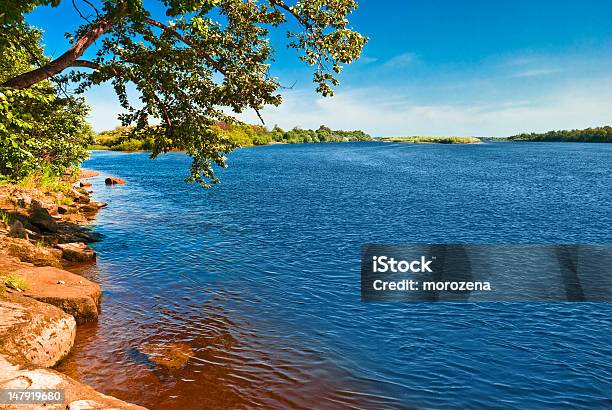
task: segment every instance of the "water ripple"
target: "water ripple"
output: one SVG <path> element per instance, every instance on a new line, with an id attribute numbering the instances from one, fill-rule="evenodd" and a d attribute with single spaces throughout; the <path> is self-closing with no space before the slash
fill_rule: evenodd
<path id="1" fill-rule="evenodd" d="M 75 349 L 59 369 L 105 392 L 155 409 L 264 408 L 612 408 L 612 348 L 610 341 L 612 306 L 608 304 L 517 304 L 511 303 L 451 304 L 360 303 L 359 287 L 359 248 L 366 242 L 602 243 L 611 241 L 611 147 L 600 144 L 483 144 L 476 146 L 420 146 L 372 143 L 264 147 L 240 150 L 230 155 L 230 168 L 221 172 L 222 185 L 206 192 L 182 181 L 189 162 L 186 155 L 171 153 L 151 163 L 145 154 L 95 153 L 86 166 L 104 174 L 93 182 L 97 199 L 110 203 L 100 214 L 95 229 L 106 236 L 95 246 L 100 263 L 85 275 L 100 282 L 104 290 L 103 308 L 99 323 L 80 326 Z M 151 344 L 189 352 L 188 361 L 174 369 L 160 365 L 143 347 Z M 106 188 L 101 180 L 107 174 L 128 179 L 126 186 Z"/>

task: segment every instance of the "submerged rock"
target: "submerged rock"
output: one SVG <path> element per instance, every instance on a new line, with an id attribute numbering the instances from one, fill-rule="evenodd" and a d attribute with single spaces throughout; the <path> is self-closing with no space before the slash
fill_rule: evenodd
<path id="1" fill-rule="evenodd" d="M 109 177 L 105 179 L 105 184 L 107 185 L 124 184 L 128 181 L 126 181 L 120 178 L 114 177 Z"/>
<path id="2" fill-rule="evenodd" d="M 88 181 L 80 181 L 79 186 L 82 187 L 91 187 L 92 185 L 92 183 Z"/>
<path id="3" fill-rule="evenodd" d="M 9 355 L 19 362 L 27 365 L 31 364 L 44 367 L 53 366 L 68 354 L 73 345 L 76 331 L 76 323 L 74 318 L 57 307 L 22 296 L 6 292 L 0 299 L 0 352 Z"/>
<path id="4" fill-rule="evenodd" d="M 148 358 L 151 362 L 169 369 L 178 369 L 185 365 L 189 359 L 193 356 L 193 350 L 188 344 L 179 342 L 164 342 L 160 343 L 147 343 L 140 345 L 137 349 Z"/>

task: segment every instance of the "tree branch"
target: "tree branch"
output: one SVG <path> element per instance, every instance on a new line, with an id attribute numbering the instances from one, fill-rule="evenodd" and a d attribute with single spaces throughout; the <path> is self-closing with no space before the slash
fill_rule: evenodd
<path id="1" fill-rule="evenodd" d="M 95 12 L 97 17 L 101 16 L 100 15 L 99 10 L 95 7 L 93 3 L 92 3 L 88 0 L 82 0 L 91 7 Z"/>
<path id="2" fill-rule="evenodd" d="M 72 0 L 72 3 L 73 7 L 77 12 L 81 18 L 89 23 L 91 23 L 91 22 L 88 17 L 84 16 L 76 4 L 75 0 Z"/>
<path id="3" fill-rule="evenodd" d="M 277 6 L 283 9 L 295 17 L 295 19 L 309 31 L 313 38 L 317 38 L 318 36 L 313 26 L 309 21 L 298 14 L 293 7 L 291 7 L 286 4 L 281 0 L 270 0 L 270 4 L 276 8 Z M 326 68 L 323 62 L 320 57 L 317 57 L 318 69 L 324 69 Z"/>
<path id="4" fill-rule="evenodd" d="M 226 73 L 224 69 L 219 65 L 220 64 L 207 54 L 202 51 L 194 41 L 190 38 L 181 34 L 175 29 L 162 23 L 157 21 L 150 18 L 145 18 L 144 21 L 151 25 L 159 28 L 170 34 L 182 42 L 190 47 L 195 51 L 209 63 L 214 69 L 221 73 L 225 75 Z"/>
<path id="5" fill-rule="evenodd" d="M 39 82 L 54 76 L 73 64 L 85 51 L 91 45 L 103 34 L 112 28 L 113 22 L 110 18 L 106 17 L 97 22 L 76 41 L 72 47 L 59 57 L 43 66 L 12 78 L 3 83 L 2 86 L 5 87 L 20 89 L 26 89 Z"/>
<path id="6" fill-rule="evenodd" d="M 97 70 L 98 70 L 102 67 L 100 65 L 91 61 L 87 60 L 76 60 L 69 66 L 74 67 L 80 67 L 89 68 Z"/>
<path id="7" fill-rule="evenodd" d="M 266 126 L 266 124 L 258 108 L 254 108 L 255 111 L 261 122 L 263 126 Z"/>
<path id="8" fill-rule="evenodd" d="M 272 6 L 277 6 L 285 10 L 294 16 L 298 22 L 307 28 L 308 30 L 313 31 L 313 29 L 312 24 L 311 24 L 301 16 L 297 13 L 296 13 L 294 9 L 286 4 L 282 1 L 278 0 L 270 0 L 270 4 L 274 5 Z"/>

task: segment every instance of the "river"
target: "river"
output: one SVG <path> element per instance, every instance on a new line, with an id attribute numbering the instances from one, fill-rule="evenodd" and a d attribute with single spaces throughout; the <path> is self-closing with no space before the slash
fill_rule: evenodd
<path id="1" fill-rule="evenodd" d="M 280 145 L 240 149 L 229 155 L 229 168 L 218 172 L 222 183 L 207 191 L 184 181 L 190 161 L 183 153 L 166 154 L 151 162 L 147 154 L 95 151 L 83 167 L 100 171 L 102 176 L 94 179 L 94 199 L 110 203 L 99 214 L 93 227 L 104 239 L 93 245 L 99 262 L 85 274 L 101 283 L 104 292 L 100 322 L 79 327 L 75 348 L 59 369 L 105 393 L 155 409 L 266 408 L 610 408 L 612 404 L 612 304 L 598 303 L 361 303 L 360 298 L 360 246 L 365 243 L 603 243 L 612 242 L 612 144 L 546 143 L 487 143 L 475 145 L 421 145 L 376 143 Z M 167 346 L 190 356 L 185 364 L 167 367 L 147 355 L 152 346 Z M 125 186 L 104 187 L 103 178 L 109 174 L 128 180 Z"/>

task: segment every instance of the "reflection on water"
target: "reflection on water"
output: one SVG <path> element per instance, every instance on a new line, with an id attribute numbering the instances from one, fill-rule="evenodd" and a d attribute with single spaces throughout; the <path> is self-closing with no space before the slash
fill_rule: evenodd
<path id="1" fill-rule="evenodd" d="M 357 408 L 488 407 L 493 402 L 512 407 L 603 407 L 610 402 L 612 364 L 609 341 L 612 307 L 606 304 L 446 304 L 360 303 L 359 252 L 362 243 L 509 242 L 610 242 L 610 148 L 599 144 L 484 144 L 477 146 L 420 146 L 368 143 L 264 147 L 239 150 L 230 156 L 231 168 L 222 172 L 222 185 L 206 192 L 182 181 L 189 160 L 183 154 L 170 154 L 150 162 L 145 154 L 95 153 L 86 166 L 104 173 L 94 181 L 95 197 L 110 204 L 100 212 L 96 228 L 105 238 L 94 246 L 99 255 L 98 264 L 85 274 L 101 283 L 104 293 L 99 323 L 80 326 L 74 350 L 58 369 L 108 394 L 155 409 L 265 408 Z M 128 179 L 125 186 L 107 188 L 102 184 L 106 173 Z"/>

